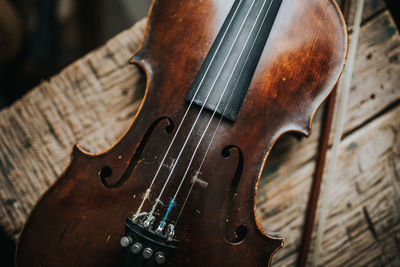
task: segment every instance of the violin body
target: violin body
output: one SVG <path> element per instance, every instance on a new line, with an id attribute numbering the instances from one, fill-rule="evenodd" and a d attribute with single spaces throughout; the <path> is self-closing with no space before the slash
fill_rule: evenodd
<path id="1" fill-rule="evenodd" d="M 185 99 L 235 1 L 231 0 L 158 0 L 153 2 L 141 48 L 132 57 L 131 61 L 141 67 L 147 76 L 147 86 L 143 102 L 130 127 L 113 147 L 101 154 L 90 154 L 74 146 L 70 165 L 41 198 L 29 216 L 18 241 L 16 257 L 17 266 L 127 266 L 124 260 L 125 249 L 119 244 L 126 231 L 125 220 L 134 215 L 175 134 L 176 138 L 153 186 L 148 201 L 144 202 L 143 210 L 150 210 L 154 200 L 166 181 L 173 162 L 179 153 L 189 132 L 193 129 L 192 135 L 175 168 L 175 175 L 165 190 L 163 201 L 156 210 L 156 217 L 165 213 L 168 201 L 175 192 L 206 124 L 210 122 L 210 129 L 219 129 L 213 138 L 212 130 L 203 137 L 204 146 L 200 146 L 191 166 L 199 166 L 203 155 L 207 153 L 199 180 L 188 179 L 182 186 L 182 194 L 178 194 L 175 208 L 171 213 L 171 218 L 176 218 L 188 191 L 193 190 L 176 226 L 174 238 L 178 241 L 176 250 L 166 256 L 164 266 L 267 266 L 275 252 L 283 246 L 283 240 L 263 232 L 255 217 L 255 202 L 258 181 L 270 149 L 282 134 L 292 131 L 310 135 L 313 115 L 336 83 L 343 68 L 347 46 L 345 24 L 334 0 L 283 0 L 238 113 L 234 121 L 215 116 L 208 110 L 204 110 L 193 128 L 201 107 L 195 104 L 188 110 L 189 102 Z M 159 266 L 153 261 L 141 261 L 137 266 Z M 178 127 L 187 110 L 187 117 L 178 132 Z M 189 178 L 195 176 L 194 167 L 189 170 Z"/>

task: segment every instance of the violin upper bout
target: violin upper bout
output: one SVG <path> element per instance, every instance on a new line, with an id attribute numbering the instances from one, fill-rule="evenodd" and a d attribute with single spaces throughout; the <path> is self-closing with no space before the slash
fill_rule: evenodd
<path id="1" fill-rule="evenodd" d="M 311 122 L 317 109 L 328 96 L 338 80 L 343 68 L 347 51 L 347 33 L 343 18 L 336 4 L 332 1 L 283 1 L 253 78 L 242 109 L 238 115 L 247 120 L 254 119 L 252 124 L 260 125 L 266 129 L 273 129 L 280 134 L 290 131 L 299 132 L 307 136 L 311 134 Z"/>

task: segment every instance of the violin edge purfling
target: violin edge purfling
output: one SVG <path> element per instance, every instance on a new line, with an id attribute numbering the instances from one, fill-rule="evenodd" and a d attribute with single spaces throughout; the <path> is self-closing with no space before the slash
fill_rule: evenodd
<path id="1" fill-rule="evenodd" d="M 189 103 L 185 99 L 234 1 L 203 0 L 200 5 L 196 0 L 153 1 L 142 44 L 132 57 L 131 62 L 141 66 L 147 77 L 145 97 L 131 125 L 118 142 L 107 151 L 97 154 L 88 154 L 75 145 L 70 165 L 41 198 L 32 211 L 19 238 L 16 255 L 16 266 L 122 266 L 124 254 L 119 242 L 125 231 L 125 220 L 134 215 L 173 136 L 177 133 L 176 144 L 171 149 L 171 154 L 177 156 L 192 125 L 184 123 L 178 132 L 180 120 L 184 115 Z M 283 246 L 283 240 L 266 234 L 255 216 L 255 203 L 258 182 L 270 149 L 281 135 L 290 131 L 297 131 L 309 136 L 311 132 L 311 121 L 316 111 L 336 83 L 343 67 L 347 48 L 346 28 L 337 4 L 332 0 L 315 1 L 311 0 L 299 1 L 283 0 L 277 16 L 235 121 L 212 119 L 210 129 L 220 128 L 217 135 L 207 134 L 198 153 L 202 155 L 208 152 L 200 178 L 206 184 L 195 185 L 193 193 L 175 229 L 175 238 L 179 241 L 176 252 L 166 258 L 164 266 L 223 266 L 264 266 L 270 263 L 273 254 Z M 165 181 L 171 163 L 168 156 L 149 197 L 151 201 L 155 200 Z M 183 162 L 177 168 L 177 176 L 166 189 L 164 203 L 172 196 L 185 170 Z M 200 118 L 192 136 L 200 136 L 212 115 L 208 109 Z M 185 194 L 179 194 L 170 218 L 175 218 L 185 198 Z M 187 115 L 187 121 L 195 121 L 201 106 L 194 105 Z M 182 155 L 182 159 L 189 159 L 197 143 L 192 141 Z M 193 160 L 194 171 L 201 163 L 201 155 Z M 160 205 L 157 216 L 161 217 L 168 207 Z M 151 210 L 152 204 L 148 200 L 142 208 L 146 211 Z M 191 183 L 184 183 L 182 192 L 189 192 Z M 152 266 L 153 262 L 144 262 L 141 266 Z M 214 142 L 210 149 L 206 150 L 208 142 Z"/>

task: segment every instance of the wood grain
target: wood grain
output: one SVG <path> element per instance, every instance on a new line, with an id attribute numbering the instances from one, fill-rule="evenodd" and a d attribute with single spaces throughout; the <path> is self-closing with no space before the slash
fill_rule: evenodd
<path id="1" fill-rule="evenodd" d="M 0 167 L 1 182 L 0 190 L 1 202 L 0 221 L 5 230 L 16 238 L 30 210 L 39 197 L 62 172 L 68 164 L 72 147 L 76 142 L 89 151 L 100 152 L 105 150 L 115 143 L 131 122 L 134 115 L 141 101 L 144 89 L 144 78 L 138 68 L 129 64 L 129 57 L 138 47 L 141 41 L 145 23 L 144 19 L 131 28 L 115 37 L 104 46 L 72 64 L 48 81 L 43 82 L 25 96 L 10 107 L 1 111 L 0 116 Z"/>
<path id="2" fill-rule="evenodd" d="M 398 63 L 392 58 L 397 58 L 400 52 L 400 39 L 397 31 L 392 34 L 395 24 L 386 10 L 362 27 L 357 55 L 356 66 L 345 127 L 345 138 L 361 138 L 360 134 L 370 134 L 379 136 L 381 132 L 377 129 L 366 127 L 398 107 L 400 97 L 399 78 L 400 69 Z M 267 230 L 281 232 L 285 238 L 285 250 L 280 250 L 274 258 L 275 265 L 294 265 L 299 245 L 304 213 L 312 176 L 315 166 L 316 148 L 318 140 L 316 135 L 312 135 L 308 140 L 298 141 L 292 137 L 287 136 L 277 145 L 272 153 L 269 164 L 265 171 L 265 178 L 262 182 L 262 187 L 258 201 L 258 214 Z M 379 258 L 386 265 L 397 262 L 398 258 L 394 257 L 388 258 L 381 253 L 368 254 L 374 249 L 370 247 L 362 251 L 357 248 L 346 250 L 346 254 L 340 254 L 338 250 L 329 251 L 329 255 L 337 257 L 334 266 L 339 262 L 351 266 L 363 266 L 366 261 L 371 264 Z M 378 159 L 360 151 L 351 157 L 340 157 L 338 169 L 343 170 L 343 164 L 354 164 L 354 168 L 337 176 L 347 180 L 341 184 L 343 190 L 347 189 L 346 193 L 355 197 L 355 188 L 351 186 L 353 179 L 359 174 L 355 169 L 359 163 L 352 162 L 353 158 L 362 157 L 362 162 L 370 164 Z M 343 210 L 334 217 L 330 217 L 327 222 L 334 225 L 331 229 L 327 229 L 325 238 L 338 247 L 349 242 L 342 233 L 342 222 L 350 211 Z M 319 132 L 320 116 L 317 116 L 313 125 L 315 134 Z M 398 228 L 399 221 L 395 220 L 386 231 L 385 234 Z M 395 112 L 390 117 L 386 117 L 388 123 L 397 123 Z M 371 242 L 371 236 L 364 235 L 360 242 Z M 357 254 L 364 260 L 359 263 L 351 261 Z M 390 253 L 395 256 L 398 252 L 392 243 Z M 398 139 L 389 139 L 394 147 L 398 146 Z M 365 203 L 357 203 L 355 208 L 362 209 Z M 388 204 L 385 208 L 390 212 L 395 206 Z M 382 175 L 393 175 L 396 171 L 392 170 Z M 358 220 L 364 220 L 363 213 L 359 213 Z M 355 149 L 356 145 L 352 142 L 348 149 Z M 356 144 L 367 143 L 367 137 Z M 381 148 L 379 143 L 374 143 L 377 149 Z M 371 50 L 377 56 L 370 56 Z M 336 235 L 343 238 L 332 238 Z M 399 186 L 394 183 L 393 188 Z M 286 193 L 279 193 L 280 189 Z M 380 167 L 379 163 L 375 168 Z M 384 242 L 383 239 L 377 242 Z"/>

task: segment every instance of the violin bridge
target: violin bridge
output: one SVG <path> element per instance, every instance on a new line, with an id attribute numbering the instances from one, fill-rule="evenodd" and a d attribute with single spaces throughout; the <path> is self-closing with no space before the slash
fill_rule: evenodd
<path id="1" fill-rule="evenodd" d="M 168 164 L 164 163 L 163 166 L 167 168 L 171 171 L 175 163 L 176 159 L 174 158 L 172 158 L 171 164 Z"/>
<path id="2" fill-rule="evenodd" d="M 208 187 L 208 182 L 207 182 L 203 180 L 199 179 L 199 175 L 200 177 L 202 173 L 198 171 L 196 171 L 195 175 L 192 177 L 191 182 L 192 184 L 195 183 L 199 184 L 201 188 L 205 188 L 204 189 Z"/>

